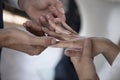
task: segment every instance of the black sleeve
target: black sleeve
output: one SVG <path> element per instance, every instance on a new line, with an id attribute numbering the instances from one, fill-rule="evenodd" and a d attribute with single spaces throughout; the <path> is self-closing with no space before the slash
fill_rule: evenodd
<path id="1" fill-rule="evenodd" d="M 0 29 L 3 28 L 3 18 L 2 5 L 2 0 L 0 0 Z"/>
<path id="2" fill-rule="evenodd" d="M 69 57 L 68 57 L 64 55 L 63 55 L 61 59 L 55 69 L 55 76 L 54 80 L 79 80 L 76 72 L 71 61 L 70 61 Z M 69 0 L 69 4 L 67 13 L 66 14 L 66 20 L 67 24 L 73 28 L 76 32 L 79 32 L 80 28 L 80 17 L 78 9 L 74 0 Z"/>
<path id="3" fill-rule="evenodd" d="M 3 17 L 2 4 L 2 0 L 0 0 L 0 29 L 4 28 L 3 27 Z M 1 59 L 1 47 L 0 49 L 0 59 Z M 1 60 L 0 60 L 0 61 L 1 61 Z"/>

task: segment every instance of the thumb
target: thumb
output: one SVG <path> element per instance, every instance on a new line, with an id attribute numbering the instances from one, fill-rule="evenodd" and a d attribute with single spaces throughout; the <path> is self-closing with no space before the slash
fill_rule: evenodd
<path id="1" fill-rule="evenodd" d="M 89 58 L 92 58 L 92 41 L 89 39 L 85 39 L 84 44 L 83 52 L 82 56 Z"/>
<path id="2" fill-rule="evenodd" d="M 80 58 L 81 57 L 82 49 L 71 49 L 67 48 L 67 50 L 66 48 L 64 54 L 69 57 L 75 57 Z"/>

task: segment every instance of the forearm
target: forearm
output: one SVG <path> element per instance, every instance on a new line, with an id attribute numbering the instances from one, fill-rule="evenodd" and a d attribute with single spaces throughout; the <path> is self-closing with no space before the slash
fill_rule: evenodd
<path id="1" fill-rule="evenodd" d="M 4 46 L 8 43 L 6 43 L 7 41 L 5 40 L 8 40 L 8 34 L 10 34 L 6 31 L 8 30 L 0 29 L 0 49 L 2 47 L 6 47 Z"/>
<path id="2" fill-rule="evenodd" d="M 120 49 L 117 45 L 113 44 L 112 44 L 108 45 L 108 46 L 105 52 L 103 52 L 104 57 L 106 58 L 110 65 L 111 63 L 111 66 L 113 62 L 117 56 L 120 51 Z"/>
<path id="3" fill-rule="evenodd" d="M 102 53 L 109 63 L 109 64 L 113 64 L 112 63 L 120 51 L 120 48 L 115 44 L 111 41 L 105 38 L 97 37 L 96 38 L 92 38 L 93 42 L 93 48 L 94 56 L 98 55 L 98 54 Z"/>

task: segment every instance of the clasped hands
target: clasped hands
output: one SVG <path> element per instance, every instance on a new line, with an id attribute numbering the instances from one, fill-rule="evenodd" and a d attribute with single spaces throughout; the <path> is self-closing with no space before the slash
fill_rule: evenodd
<path id="1" fill-rule="evenodd" d="M 112 64 L 112 63 L 117 55 L 117 54 L 120 50 L 120 48 L 113 43 L 109 40 L 104 38 L 96 37 L 82 37 L 78 36 L 78 34 L 67 25 L 62 19 L 58 18 L 56 18 L 44 17 L 44 20 L 41 19 L 42 26 L 38 26 L 38 25 L 35 26 L 33 22 L 29 21 L 24 24 L 25 28 L 30 32 L 38 36 L 47 36 L 53 37 L 58 40 L 57 42 L 51 45 L 48 46 L 51 47 L 55 47 L 62 48 L 66 48 L 65 53 L 65 55 L 69 56 L 74 65 L 75 68 L 77 73 L 80 80 L 89 80 L 87 79 L 95 80 L 99 80 L 99 79 L 96 73 L 95 67 L 93 61 L 93 60 L 95 56 L 101 53 L 103 54 L 110 64 Z M 47 26 L 46 24 L 47 22 Z M 41 34 L 42 32 L 42 35 Z M 113 51 L 110 51 L 111 50 Z M 87 73 L 89 74 L 86 74 Z"/>
<path id="2" fill-rule="evenodd" d="M 65 55 L 69 56 L 74 65 L 75 68 L 77 73 L 80 80 L 97 80 L 99 79 L 96 73 L 94 64 L 93 63 L 94 56 L 99 55 L 97 54 L 102 53 L 111 65 L 120 50 L 120 48 L 109 40 L 104 38 L 94 37 L 88 37 L 90 38 L 82 37 L 78 36 L 78 34 L 68 26 L 65 22 L 64 10 L 63 10 L 61 2 L 58 0 L 37 0 L 33 2 L 33 0 L 19 0 L 19 4 L 20 8 L 28 14 L 32 20 L 33 21 L 27 21 L 27 22 L 23 24 L 26 29 L 27 30 L 33 34 L 34 35 L 28 34 L 28 33 L 18 29 L 9 29 L 1 30 L 0 33 L 1 38 L 0 45 L 1 43 L 0 47 L 5 47 L 21 51 L 26 53 L 30 55 L 37 55 L 39 54 L 48 47 L 53 47 L 66 48 L 65 53 Z M 56 41 L 57 38 L 60 41 Z M 38 4 L 41 3 L 41 5 Z"/>

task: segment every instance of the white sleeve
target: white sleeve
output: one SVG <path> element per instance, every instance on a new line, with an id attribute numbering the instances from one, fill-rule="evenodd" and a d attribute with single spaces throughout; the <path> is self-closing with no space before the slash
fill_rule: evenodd
<path id="1" fill-rule="evenodd" d="M 114 61 L 110 71 L 108 80 L 120 80 L 120 51 L 119 53 L 115 60 Z"/>
<path id="2" fill-rule="evenodd" d="M 18 2 L 18 0 L 6 0 L 9 5 L 15 8 L 19 9 Z"/>

